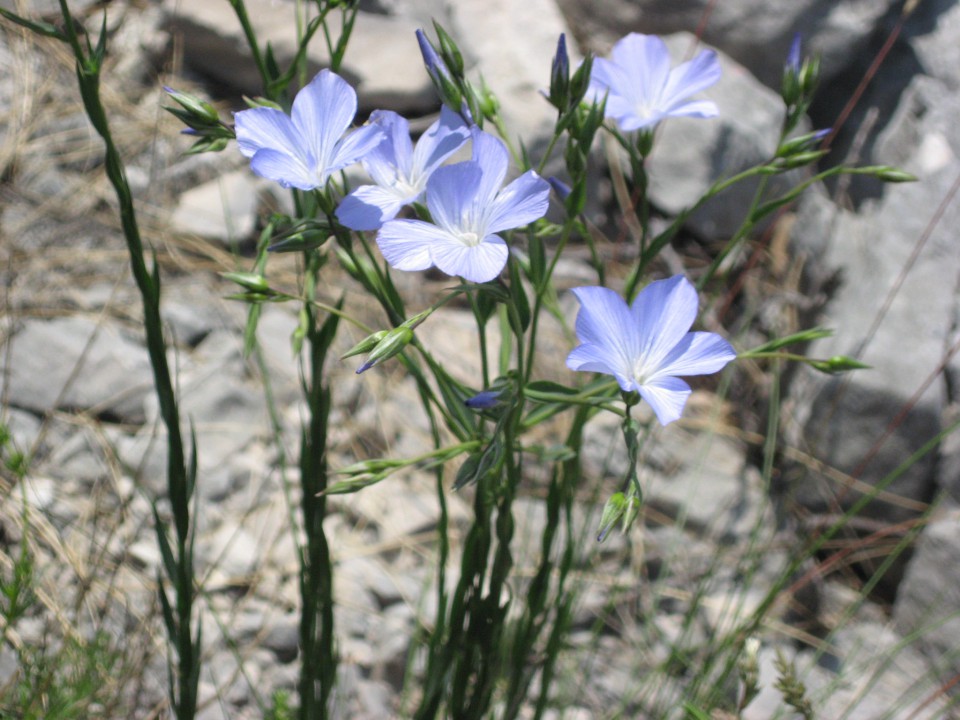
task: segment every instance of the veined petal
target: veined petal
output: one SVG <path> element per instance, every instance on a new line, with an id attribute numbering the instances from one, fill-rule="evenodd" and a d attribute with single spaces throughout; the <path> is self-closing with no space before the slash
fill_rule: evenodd
<path id="1" fill-rule="evenodd" d="M 628 90 L 630 86 L 630 80 L 623 68 L 604 58 L 596 57 L 593 62 L 589 84 L 589 89 L 592 94 L 588 99 L 601 101 L 606 93 L 623 98 L 621 89 Z"/>
<path id="2" fill-rule="evenodd" d="M 645 372 L 653 373 L 659 368 L 663 360 L 685 336 L 696 318 L 698 310 L 698 297 L 695 289 L 681 274 L 667 279 L 652 282 L 641 291 L 630 308 L 639 343 L 635 359 L 642 359 Z"/>
<path id="3" fill-rule="evenodd" d="M 427 204 L 434 222 L 440 227 L 453 234 L 463 231 L 479 231 L 475 224 L 480 218 L 471 217 L 475 197 L 482 178 L 482 170 L 478 164 L 471 161 L 440 167 L 431 177 L 427 184 Z"/>
<path id="4" fill-rule="evenodd" d="M 291 187 L 303 190 L 309 190 L 318 187 L 320 182 L 314 173 L 302 163 L 299 157 L 292 156 L 282 151 L 270 149 L 260 149 L 253 157 L 251 161 L 251 169 L 257 174 L 267 179 L 277 182 L 286 189 Z"/>
<path id="5" fill-rule="evenodd" d="M 381 142 L 383 137 L 383 129 L 375 125 L 364 125 L 349 134 L 339 143 L 335 147 L 325 169 L 325 180 L 329 175 L 361 160 Z"/>
<path id="6" fill-rule="evenodd" d="M 363 158 L 363 166 L 375 183 L 381 186 L 392 186 L 397 180 L 399 172 L 408 172 L 408 165 L 400 166 L 397 156 L 405 152 L 408 158 L 412 155 L 412 144 L 409 137 L 409 126 L 406 120 L 392 111 L 376 110 L 370 115 L 369 124 L 381 127 L 385 133 L 381 142 Z"/>
<path id="7" fill-rule="evenodd" d="M 441 109 L 440 118 L 430 126 L 418 141 L 414 151 L 410 168 L 410 178 L 429 177 L 437 167 L 465 144 L 470 137 L 470 132 L 460 115 L 444 105 Z"/>
<path id="8" fill-rule="evenodd" d="M 644 106 L 652 106 L 656 104 L 668 82 L 671 62 L 669 51 L 665 43 L 658 36 L 630 33 L 615 44 L 611 52 L 612 62 L 625 70 L 629 80 L 627 87 L 616 87 L 617 94 L 636 100 Z"/>
<path id="9" fill-rule="evenodd" d="M 678 419 L 681 415 L 687 399 L 692 392 L 688 384 L 678 378 L 672 377 L 665 377 L 657 380 L 648 382 L 638 387 L 641 397 L 649 403 L 661 424 L 666 425 Z"/>
<path id="10" fill-rule="evenodd" d="M 597 352 L 605 355 L 607 366 L 625 377 L 629 377 L 639 348 L 639 340 L 635 323 L 625 302 L 618 294 L 609 288 L 599 287 L 583 287 L 572 289 L 581 306 L 577 316 L 575 330 L 582 344 L 597 347 Z"/>
<path id="11" fill-rule="evenodd" d="M 719 113 L 719 109 L 714 102 L 707 100 L 694 100 L 696 101 L 685 102 L 672 106 L 665 111 L 664 116 L 706 118 L 716 117 Z"/>
<path id="12" fill-rule="evenodd" d="M 627 110 L 621 113 L 616 113 L 617 106 L 615 104 L 613 113 L 610 111 L 609 106 L 606 116 L 614 119 L 621 130 L 625 132 L 630 132 L 641 129 L 654 126 L 667 116 L 663 113 L 658 111 L 650 114 L 639 114 L 635 109 Z"/>
<path id="13" fill-rule="evenodd" d="M 482 177 L 479 182 L 475 194 L 476 202 L 480 207 L 489 208 L 501 187 L 507 171 L 509 160 L 509 154 L 503 142 L 494 136 L 476 128 L 472 131 L 473 153 L 472 160 L 478 164 L 482 171 Z"/>
<path id="14" fill-rule="evenodd" d="M 357 188 L 345 197 L 336 209 L 335 214 L 340 223 L 349 228 L 357 231 L 374 230 L 380 228 L 383 223 L 393 219 L 408 199 L 389 188 L 385 188 L 375 185 L 366 185 Z"/>
<path id="15" fill-rule="evenodd" d="M 490 233 L 523 226 L 544 216 L 549 206 L 550 185 L 532 170 L 523 174 L 500 191 L 489 210 L 487 228 Z"/>
<path id="16" fill-rule="evenodd" d="M 721 78 L 721 68 L 716 52 L 712 50 L 704 50 L 691 60 L 680 64 L 670 72 L 669 79 L 664 88 L 661 100 L 664 107 L 673 105 L 715 84 Z"/>
<path id="17" fill-rule="evenodd" d="M 411 271 L 425 270 L 433 265 L 430 248 L 433 244 L 450 240 L 449 235 L 434 225 L 417 220 L 392 220 L 382 226 L 376 238 L 377 243 L 383 255 L 390 265 L 398 270 Z"/>
<path id="18" fill-rule="evenodd" d="M 430 253 L 435 265 L 441 270 L 451 276 L 459 276 L 471 282 L 486 282 L 497 277 L 507 262 L 509 251 L 503 239 L 496 235 L 488 235 L 477 245 L 469 246 L 449 236 L 442 241 L 431 245 Z"/>
<path id="19" fill-rule="evenodd" d="M 691 332 L 686 335 L 670 352 L 663 360 L 658 371 L 650 379 L 654 379 L 664 376 L 688 376 L 710 374 L 720 370 L 736 357 L 736 353 L 730 344 L 717 334 L 708 332 Z"/>
<path id="20" fill-rule="evenodd" d="M 335 146 L 352 121 L 356 111 L 357 104 L 355 91 L 347 82 L 331 71 L 326 69 L 318 73 L 310 83 L 299 91 L 294 101 L 291 115 L 293 123 L 321 172 L 330 167 Z"/>
<path id="21" fill-rule="evenodd" d="M 258 150 L 265 149 L 278 150 L 292 157 L 300 157 L 305 164 L 307 156 L 302 139 L 288 116 L 279 109 L 262 107 L 238 112 L 234 115 L 236 136 L 241 153 L 247 157 L 253 157 Z"/>
<path id="22" fill-rule="evenodd" d="M 569 353 L 566 360 L 566 364 L 569 369 L 576 371 L 589 371 L 613 375 L 618 372 L 618 368 L 609 363 L 610 353 L 603 347 L 593 344 L 581 344 Z"/>

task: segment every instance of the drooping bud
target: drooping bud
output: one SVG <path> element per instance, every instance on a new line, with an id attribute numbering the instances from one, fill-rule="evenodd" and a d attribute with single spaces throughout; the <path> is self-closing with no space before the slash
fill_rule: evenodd
<path id="1" fill-rule="evenodd" d="M 388 331 L 373 348 L 366 362 L 357 369 L 355 373 L 360 374 L 399 353 L 404 350 L 414 338 L 414 332 L 408 327 L 400 326 Z"/>
<path id="2" fill-rule="evenodd" d="M 466 400 L 465 405 L 471 409 L 490 409 L 496 406 L 500 400 L 503 391 L 495 390 L 485 390 Z"/>

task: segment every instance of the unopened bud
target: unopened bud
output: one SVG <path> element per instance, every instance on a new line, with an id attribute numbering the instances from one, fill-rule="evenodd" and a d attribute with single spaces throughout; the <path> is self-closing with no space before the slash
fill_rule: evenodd
<path id="1" fill-rule="evenodd" d="M 367 359 L 355 372 L 360 374 L 399 353 L 405 349 L 413 339 L 414 335 L 413 331 L 408 327 L 400 326 L 387 332 L 374 347 Z"/>

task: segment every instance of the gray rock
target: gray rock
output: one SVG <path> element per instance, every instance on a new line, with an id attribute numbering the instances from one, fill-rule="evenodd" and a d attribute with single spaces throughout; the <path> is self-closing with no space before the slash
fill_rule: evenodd
<path id="1" fill-rule="evenodd" d="M 249 582 L 250 577 L 258 570 L 260 562 L 259 552 L 260 546 L 256 539 L 243 527 L 233 520 L 227 520 L 209 535 L 198 539 L 196 553 L 198 573 L 207 573 L 205 587 L 212 590 L 218 586 Z"/>
<path id="2" fill-rule="evenodd" d="M 799 425 L 790 434 L 827 465 L 873 484 L 885 478 L 939 432 L 951 385 L 936 376 L 948 350 L 955 341 L 957 278 L 960 273 L 960 260 L 955 251 L 954 229 L 960 220 L 960 206 L 953 202 L 920 248 L 918 244 L 960 169 L 960 134 L 954 121 L 958 105 L 938 81 L 917 77 L 902 108 L 879 143 L 897 163 L 920 178 L 919 182 L 888 187 L 880 199 L 866 203 L 858 216 L 838 209 L 818 194 L 807 195 L 794 228 L 795 250 L 812 259 L 812 273 L 822 280 L 837 272 L 839 276 L 821 324 L 835 329 L 835 336 L 814 342 L 807 354 L 827 358 L 838 354 L 855 356 L 872 367 L 838 379 L 802 371 L 790 392 Z M 868 515 L 895 520 L 911 517 L 932 499 L 936 487 L 937 457 L 929 452 L 894 480 L 887 490 L 907 499 L 906 507 L 890 497 L 865 509 Z M 795 484 L 797 500 L 818 512 L 829 510 L 835 497 L 845 508 L 861 496 L 861 489 L 850 490 L 809 472 Z M 947 369 L 952 378 L 960 368 L 955 360 Z M 894 287 L 898 290 L 887 309 L 886 301 Z"/>
<path id="3" fill-rule="evenodd" d="M 171 231 L 182 234 L 197 235 L 230 246 L 250 240 L 257 218 L 259 188 L 266 182 L 260 181 L 247 169 L 231 172 L 187 191 L 180 196 L 179 203 L 171 218 Z"/>
<path id="4" fill-rule="evenodd" d="M 299 652 L 299 615 L 285 615 L 270 622 L 262 641 L 262 646 L 272 652 L 280 663 L 289 663 L 296 659 Z"/>
<path id="5" fill-rule="evenodd" d="M 183 286 L 168 283 L 164 288 L 161 311 L 162 317 L 168 329 L 171 344 L 181 346 L 195 347 L 213 331 L 241 327 L 245 317 L 244 307 L 237 303 L 226 304 L 214 288 L 209 289 L 192 284 Z"/>
<path id="6" fill-rule="evenodd" d="M 436 97 L 424 68 L 415 37 L 416 24 L 401 17 L 388 18 L 382 15 L 360 12 L 357 18 L 341 71 L 344 78 L 356 88 L 363 114 L 377 108 L 426 112 L 437 106 Z M 163 4 L 168 14 L 168 30 L 181 40 L 185 63 L 211 78 L 250 96 L 262 95 L 263 87 L 238 21 L 230 6 L 213 3 L 180 3 L 168 0 Z M 247 13 L 253 20 L 262 50 L 269 42 L 280 69 L 288 67 L 296 52 L 295 4 L 278 5 L 270 0 L 246 0 Z M 309 76 L 330 64 L 326 45 L 318 35 L 309 46 L 307 56 Z"/>
<path id="7" fill-rule="evenodd" d="M 152 390 L 152 374 L 145 348 L 131 340 L 114 324 L 107 322 L 100 323 L 85 317 L 75 316 L 45 320 L 27 319 L 9 340 L 9 351 L 0 355 L 0 376 L 7 381 L 6 400 L 11 406 L 42 414 L 58 409 L 72 409 L 110 416 L 123 422 L 140 423 L 144 421 L 144 399 Z"/>
<path id="8" fill-rule="evenodd" d="M 769 504 L 757 476 L 747 471 L 743 448 L 727 437 L 708 430 L 702 432 L 689 430 L 676 423 L 654 433 L 642 451 L 640 474 L 646 504 L 676 519 L 681 527 L 717 540 L 731 543 L 762 523 L 772 523 Z M 610 413 L 600 413 L 586 425 L 581 453 L 586 471 L 593 476 L 626 477 L 626 451 L 620 428 L 620 418 Z M 695 404 L 692 400 L 685 413 L 689 419 L 695 416 Z M 640 411 L 649 419 L 649 414 L 642 407 Z M 709 410 L 702 417 L 709 419 Z"/>
<path id="9" fill-rule="evenodd" d="M 95 434 L 85 428 L 81 428 L 62 441 L 55 444 L 49 457 L 45 459 L 45 465 L 56 478 L 90 481 L 109 476 L 109 464 L 104 454 L 103 441 L 98 439 Z"/>
<path id="10" fill-rule="evenodd" d="M 199 471 L 197 491 L 201 497 L 211 500 L 223 499 L 250 475 L 241 462 L 232 463 L 238 453 L 258 435 L 267 434 L 267 416 L 262 391 L 237 377 L 242 366 L 233 334 L 223 331 L 212 333 L 198 348 L 193 360 L 199 361 L 197 366 L 184 370 L 181 382 L 180 405 L 184 442 L 189 443 L 191 422 L 197 436 Z M 165 429 L 159 424 L 145 427 L 134 437 L 121 439 L 118 443 L 118 452 L 124 464 L 136 470 L 144 481 L 156 492 L 162 492 L 165 487 L 166 469 Z M 203 354 L 211 352 L 212 356 L 204 359 Z"/>
<path id="11" fill-rule="evenodd" d="M 899 589 L 894 607 L 894 616 L 898 629 L 905 635 L 919 635 L 920 645 L 946 677 L 960 671 L 960 573 L 956 560 L 960 551 L 960 510 L 953 509 L 937 515 L 923 531 L 916 553 L 910 562 L 904 580 Z"/>
<path id="12" fill-rule="evenodd" d="M 960 85 L 960 48 L 956 41 L 960 28 L 960 6 L 952 0 L 937 0 L 933 2 L 924 2 L 917 5 L 906 26 L 906 40 L 924 74 L 942 81 L 952 90 L 956 90 Z"/>
<path id="13" fill-rule="evenodd" d="M 9 445 L 3 449 L 4 453 L 14 452 L 29 453 L 37 442 L 42 428 L 41 422 L 34 414 L 8 406 L 0 414 L 0 427 L 4 427 L 8 433 Z"/>

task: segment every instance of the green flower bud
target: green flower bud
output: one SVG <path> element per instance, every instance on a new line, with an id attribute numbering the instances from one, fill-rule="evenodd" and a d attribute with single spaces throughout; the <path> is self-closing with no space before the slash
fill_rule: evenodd
<path id="1" fill-rule="evenodd" d="M 357 369 L 356 373 L 360 374 L 399 353 L 414 339 L 414 333 L 409 327 L 401 326 L 389 331 L 380 339 L 371 352 L 366 362 Z"/>
<path id="2" fill-rule="evenodd" d="M 248 272 L 225 272 L 220 275 L 225 279 L 233 282 L 248 290 L 269 295 L 275 294 L 261 274 Z"/>

